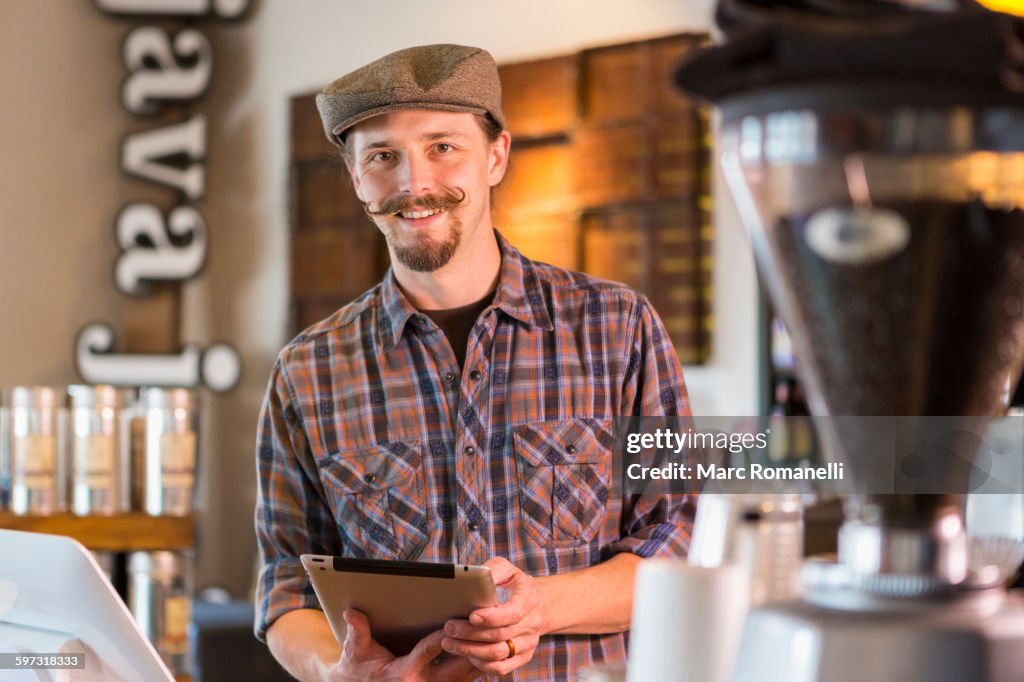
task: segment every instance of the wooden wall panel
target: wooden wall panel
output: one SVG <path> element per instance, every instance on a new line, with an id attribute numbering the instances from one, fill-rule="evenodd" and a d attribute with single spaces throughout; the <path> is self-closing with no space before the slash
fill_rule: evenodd
<path id="1" fill-rule="evenodd" d="M 582 269 L 595 276 L 626 284 L 641 291 L 650 290 L 650 257 L 649 234 L 644 223 L 646 218 L 642 209 L 621 209 L 589 212 L 582 217 L 582 228 L 583 250 Z"/>
<path id="2" fill-rule="evenodd" d="M 650 165 L 648 178 L 651 198 L 656 199 L 684 198 L 692 201 L 701 191 L 699 174 L 706 169 L 706 160 L 701 153 L 701 133 L 692 112 L 651 124 L 648 128 L 650 151 L 649 161 Z"/>
<path id="3" fill-rule="evenodd" d="M 299 161 L 334 156 L 338 153 L 338 148 L 331 144 L 326 138 L 315 102 L 315 93 L 291 98 L 291 139 L 292 161 Z"/>
<path id="4" fill-rule="evenodd" d="M 509 167 L 503 182 L 495 189 L 495 207 L 500 210 L 508 208 L 521 212 L 526 211 L 537 213 L 566 212 L 575 209 L 575 167 L 573 159 L 577 151 L 565 142 L 548 144 L 524 146 L 514 144 Z"/>
<path id="5" fill-rule="evenodd" d="M 706 345 L 704 314 L 703 268 L 707 257 L 701 241 L 701 231 L 694 206 L 675 202 L 586 211 L 582 218 L 583 270 L 597 276 L 624 283 L 646 294 L 661 317 L 675 344 L 681 360 L 686 363 L 701 362 L 706 356 Z"/>
<path id="6" fill-rule="evenodd" d="M 371 224 L 358 199 L 344 164 L 337 158 L 320 158 L 292 164 L 292 224 L 297 230 L 329 226 L 342 227 L 346 225 Z"/>
<path id="7" fill-rule="evenodd" d="M 708 43 L 707 37 L 698 35 L 681 35 L 653 41 L 650 44 L 650 109 L 664 114 L 681 113 L 693 110 L 697 106 L 695 102 L 685 95 L 674 84 L 674 73 L 683 55 Z"/>
<path id="8" fill-rule="evenodd" d="M 509 220 L 500 224 L 498 228 L 504 236 L 524 254 L 531 259 L 574 270 L 581 270 L 577 251 L 579 242 L 579 228 L 576 215 L 572 213 L 529 213 L 518 215 L 512 213 Z"/>
<path id="9" fill-rule="evenodd" d="M 707 42 L 706 36 L 691 34 L 587 50 L 581 54 L 580 77 L 580 116 L 589 123 L 636 120 L 656 116 L 668 116 L 692 110 L 696 104 L 680 92 L 674 85 L 674 72 L 683 55 Z"/>
<path id="10" fill-rule="evenodd" d="M 577 253 L 578 233 L 574 179 L 573 149 L 564 139 L 548 143 L 515 146 L 509 171 L 495 194 L 495 223 L 501 232 L 529 258 L 571 269 L 580 269 Z"/>
<path id="11" fill-rule="evenodd" d="M 580 114 L 584 120 L 591 122 L 631 120 L 643 117 L 650 113 L 649 48 L 644 42 L 627 44 L 584 51 L 581 55 L 580 74 Z"/>
<path id="12" fill-rule="evenodd" d="M 679 119 L 646 124 L 637 123 L 579 129 L 576 135 L 577 149 L 575 169 L 578 195 L 582 206 L 587 207 L 634 201 L 650 201 L 674 198 L 694 200 L 700 192 L 700 175 L 706 168 L 706 160 L 701 155 L 698 126 L 691 120 Z"/>
<path id="13" fill-rule="evenodd" d="M 299 231 L 293 234 L 291 280 L 293 297 L 302 300 L 309 298 L 356 296 L 372 286 L 380 279 L 377 251 L 383 238 L 374 226 L 368 224 L 357 228 L 345 229 L 322 228 Z"/>
<path id="14" fill-rule="evenodd" d="M 351 301 L 353 297 L 327 297 L 323 298 L 313 298 L 293 302 L 291 314 L 292 318 L 292 328 L 297 332 L 305 329 L 329 317 L 346 304 Z"/>
<path id="15" fill-rule="evenodd" d="M 505 95 L 502 102 L 508 128 L 515 139 L 543 137 L 562 134 L 573 125 L 576 115 L 576 71 L 575 56 L 566 56 L 527 62 L 508 64 L 499 67 L 499 73 Z"/>
<path id="16" fill-rule="evenodd" d="M 650 196 L 650 159 L 649 138 L 646 128 L 638 123 L 612 127 L 586 128 L 578 129 L 575 136 L 576 150 L 576 192 L 582 207 L 592 207 L 623 202 L 644 200 Z"/>

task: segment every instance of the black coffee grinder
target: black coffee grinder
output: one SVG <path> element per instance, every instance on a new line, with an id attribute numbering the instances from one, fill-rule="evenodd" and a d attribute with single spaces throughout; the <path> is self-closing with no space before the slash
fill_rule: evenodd
<path id="1" fill-rule="evenodd" d="M 686 61 L 676 76 L 681 88 L 718 106 L 720 119 L 719 155 L 723 173 L 751 239 L 760 275 L 790 334 L 827 457 L 843 462 L 855 489 L 845 500 L 837 563 L 813 562 L 805 569 L 803 599 L 754 609 L 748 618 L 734 678 L 740 682 L 1019 682 L 1024 679 L 1024 601 L 1003 587 L 1003 576 L 992 567 L 970 571 L 962 509 L 970 472 L 961 457 L 919 452 L 936 485 L 921 494 L 876 488 L 879 440 L 858 418 L 895 418 L 920 441 L 929 417 L 975 422 L 1000 415 L 1006 378 L 1019 376 L 1024 359 L 1024 22 L 969 2 L 857 0 L 721 0 L 716 16 L 726 41 Z"/>

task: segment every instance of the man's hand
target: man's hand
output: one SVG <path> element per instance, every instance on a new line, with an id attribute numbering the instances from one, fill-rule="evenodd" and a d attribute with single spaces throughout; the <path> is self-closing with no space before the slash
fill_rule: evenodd
<path id="1" fill-rule="evenodd" d="M 467 659 L 481 671 L 493 674 L 505 675 L 530 661 L 542 635 L 546 634 L 542 591 L 537 580 L 523 572 L 504 558 L 498 557 L 488 560 L 484 565 L 490 567 L 495 585 L 509 596 L 499 606 L 477 609 L 471 613 L 468 620 L 452 620 L 445 624 L 442 646 L 448 652 Z"/>
<path id="2" fill-rule="evenodd" d="M 437 659 L 443 652 L 441 643 L 445 633 L 439 630 L 422 639 L 410 653 L 402 657 L 396 657 L 372 638 L 368 621 L 363 613 L 348 609 L 343 615 L 347 626 L 347 633 L 340 661 L 327 671 L 327 682 L 469 682 L 477 678 L 479 672 L 464 658 Z"/>

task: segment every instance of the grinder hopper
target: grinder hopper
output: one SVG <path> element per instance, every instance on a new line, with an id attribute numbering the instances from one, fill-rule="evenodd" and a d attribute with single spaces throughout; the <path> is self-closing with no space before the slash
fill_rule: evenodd
<path id="1" fill-rule="evenodd" d="M 840 548 L 844 563 L 855 562 L 863 570 L 924 574 L 956 584 L 965 578 L 965 541 L 960 520 L 961 494 L 970 485 L 972 440 L 947 448 L 934 448 L 931 430 L 939 423 L 947 433 L 980 433 L 986 417 L 1000 414 L 1006 380 L 1020 375 L 1024 347 L 1024 112 L 951 106 L 877 110 L 843 107 L 749 113 L 723 122 L 721 143 L 723 172 L 751 238 L 759 270 L 778 311 L 790 331 L 813 415 L 832 417 L 816 420 L 830 458 L 843 462 L 858 493 L 850 502 Z M 923 452 L 928 475 L 920 494 L 892 494 L 879 483 L 879 473 L 900 468 L 902 454 Z M 864 566 L 866 551 L 878 565 Z M 908 540 L 918 546 L 907 557 Z"/>
<path id="2" fill-rule="evenodd" d="M 932 447 L 936 417 L 949 433 L 979 433 L 987 420 L 1001 413 L 1005 381 L 1019 376 L 1024 359 L 1024 81 L 1017 59 L 1024 61 L 1021 22 L 965 2 L 958 11 L 934 12 L 905 8 L 894 2 L 721 0 L 717 17 L 729 40 L 684 64 L 677 77 L 681 87 L 720 106 L 720 157 L 724 176 L 752 242 L 759 273 L 788 329 L 827 457 L 843 462 L 856 492 L 846 502 L 838 565 L 812 564 L 806 602 L 755 611 L 748 622 L 737 680 L 1024 680 L 1024 640 L 1024 609 L 997 587 L 998 577 L 969 574 L 961 495 L 968 489 L 975 440 Z M 878 470 L 901 466 L 893 443 L 924 457 L 930 485 L 878 487 Z"/>

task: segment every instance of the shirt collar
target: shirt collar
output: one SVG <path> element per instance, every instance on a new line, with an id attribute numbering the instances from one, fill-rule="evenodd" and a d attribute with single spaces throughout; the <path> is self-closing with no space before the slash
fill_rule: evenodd
<path id="1" fill-rule="evenodd" d="M 389 268 L 384 278 L 380 294 L 382 310 L 377 319 L 377 332 L 381 349 L 386 352 L 395 346 L 400 338 L 409 319 L 418 313 L 402 292 L 394 275 L 393 268 Z"/>
<path id="2" fill-rule="evenodd" d="M 501 263 L 498 283 L 493 302 L 493 306 L 527 325 L 543 328 L 550 331 L 553 327 L 546 300 L 534 263 L 525 257 L 495 229 L 495 234 L 501 254 Z M 400 339 L 410 318 L 419 313 L 403 294 L 390 267 L 382 282 L 381 295 L 382 314 L 378 317 L 377 330 L 380 345 L 383 351 L 389 351 Z"/>
<path id="3" fill-rule="evenodd" d="M 496 230 L 495 232 L 502 258 L 498 285 L 493 304 L 510 316 L 528 325 L 542 328 L 549 331 L 554 329 L 548 308 L 547 301 L 534 263 L 525 257 Z"/>

